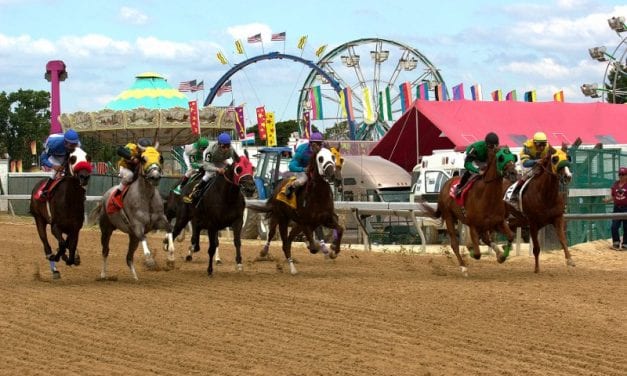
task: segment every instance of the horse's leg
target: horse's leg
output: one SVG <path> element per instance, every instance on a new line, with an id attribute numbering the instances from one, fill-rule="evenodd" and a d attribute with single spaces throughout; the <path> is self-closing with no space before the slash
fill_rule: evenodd
<path id="1" fill-rule="evenodd" d="M 335 259 L 340 252 L 340 246 L 344 231 L 344 227 L 339 223 L 337 215 L 333 214 L 333 221 L 328 227 L 334 229 L 333 234 L 333 241 L 331 247 L 331 251 L 329 254 L 329 258 Z"/>
<path id="2" fill-rule="evenodd" d="M 78 243 L 79 233 L 80 229 L 76 229 L 71 231 L 67 236 L 67 240 L 66 241 L 69 254 L 65 264 L 69 265 L 78 265 L 76 256 L 76 251 Z"/>
<path id="3" fill-rule="evenodd" d="M 461 271 L 464 276 L 468 276 L 466 263 L 461 256 L 459 248 L 459 241 L 454 218 L 450 217 L 445 218 L 446 230 L 449 236 L 451 243 L 451 247 L 457 258 Z"/>
<path id="4" fill-rule="evenodd" d="M 268 258 L 268 256 L 270 244 L 276 233 L 276 229 L 278 225 L 277 219 L 276 219 L 274 215 L 270 217 L 269 226 L 269 230 L 267 236 L 267 240 L 259 256 L 261 258 Z"/>
<path id="5" fill-rule="evenodd" d="M 507 245 L 503 247 L 503 252 L 499 247 L 491 238 L 488 232 L 487 236 L 489 239 L 489 243 L 487 243 L 490 247 L 496 254 L 498 263 L 504 263 L 508 257 L 511 250 L 514 238 L 514 234 L 508 225 L 507 221 L 503 221 L 498 227 L 498 231 L 505 235 L 507 237 L 508 243 Z"/>
<path id="6" fill-rule="evenodd" d="M 200 237 L 200 230 L 198 224 L 194 225 L 194 223 L 192 223 L 192 227 L 191 244 L 188 250 L 188 254 L 186 257 L 186 261 L 192 261 L 192 253 L 198 252 L 200 249 L 199 241 Z"/>
<path id="7" fill-rule="evenodd" d="M 58 242 L 58 247 L 57 251 L 55 255 L 50 257 L 55 260 L 54 261 L 58 262 L 65 254 L 67 246 L 67 243 L 63 237 L 63 235 L 62 231 L 57 225 L 53 224 L 51 226 L 51 232 L 57 240 Z"/>
<path id="8" fill-rule="evenodd" d="M 101 236 L 102 254 L 103 262 L 101 272 L 101 279 L 106 279 L 108 255 L 110 250 L 109 245 L 110 238 L 112 234 L 113 230 L 112 226 L 105 223 L 105 221 L 102 217 L 100 222 Z"/>
<path id="9" fill-rule="evenodd" d="M 565 222 L 563 216 L 558 216 L 555 220 L 553 224 L 558 238 L 563 249 L 566 261 L 566 265 L 574 267 L 575 263 L 571 256 L 571 255 L 568 249 L 567 242 L 565 234 Z"/>
<path id="10" fill-rule="evenodd" d="M 131 234 L 129 234 L 129 244 L 127 252 L 126 261 L 129 268 L 134 279 L 138 281 L 138 277 L 135 269 L 133 260 L 134 258 L 134 253 L 138 246 L 139 242 L 140 242 L 138 238 Z M 145 237 L 142 241 L 142 247 L 145 242 Z M 146 256 L 145 249 L 144 251 Z M 147 253 L 150 255 L 150 252 Z"/>
<path id="11" fill-rule="evenodd" d="M 538 233 L 539 229 L 534 225 L 532 224 L 531 223 L 529 227 L 530 237 L 532 241 L 534 258 L 535 260 L 535 265 L 534 272 L 538 274 L 540 270 L 539 265 L 539 261 L 540 247 L 538 239 Z"/>
<path id="12" fill-rule="evenodd" d="M 163 241 L 164 249 L 167 253 L 167 262 L 168 266 L 173 266 L 175 261 L 174 252 L 175 250 L 173 241 L 172 226 L 165 215 L 160 215 L 155 219 L 157 229 L 161 229 L 167 232 Z"/>
<path id="13" fill-rule="evenodd" d="M 476 228 L 473 226 L 468 225 L 469 230 L 473 247 L 472 252 L 470 252 L 471 256 L 476 260 L 480 260 L 481 256 L 481 252 L 479 246 L 479 234 Z M 490 244 L 490 241 L 488 241 L 487 244 Z"/>
<path id="14" fill-rule="evenodd" d="M 278 223 L 280 236 L 282 241 L 282 248 L 286 259 L 289 265 L 290 269 L 290 273 L 293 275 L 298 274 L 294 264 L 294 261 L 291 255 L 291 244 L 294 228 L 288 237 L 288 225 L 289 219 L 284 219 Z"/>
<path id="15" fill-rule="evenodd" d="M 213 270 L 213 260 L 215 253 L 215 251 L 219 244 L 218 231 L 216 230 L 208 230 L 209 243 L 208 252 L 209 258 L 207 272 L 209 276 L 212 276 Z"/>
<path id="16" fill-rule="evenodd" d="M 241 252 L 241 232 L 243 225 L 243 217 L 240 216 L 231 226 L 233 232 L 233 236 L 234 244 L 236 252 L 236 262 L 237 270 L 241 272 L 243 269 L 242 259 Z"/>
<path id="17" fill-rule="evenodd" d="M 60 279 L 60 272 L 57 270 L 55 261 L 52 258 L 52 250 L 50 245 L 48 241 L 46 229 L 47 221 L 39 215 L 35 215 L 35 220 L 38 234 L 42 243 L 43 243 L 45 256 L 49 263 L 53 279 Z"/>

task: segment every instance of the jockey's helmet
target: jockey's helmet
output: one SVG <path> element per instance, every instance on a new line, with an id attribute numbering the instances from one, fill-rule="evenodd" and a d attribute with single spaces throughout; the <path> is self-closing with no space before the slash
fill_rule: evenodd
<path id="1" fill-rule="evenodd" d="M 137 145 L 140 150 L 143 151 L 149 146 L 153 145 L 152 144 L 151 140 L 148 138 L 140 138 L 138 141 Z"/>
<path id="2" fill-rule="evenodd" d="M 205 137 L 200 137 L 197 142 L 197 144 L 198 148 L 203 149 L 207 148 L 207 147 L 209 143 L 208 139 Z"/>
<path id="3" fill-rule="evenodd" d="M 543 132 L 536 132 L 533 137 L 533 142 L 537 144 L 546 144 L 547 142 L 547 137 L 545 133 Z"/>
<path id="4" fill-rule="evenodd" d="M 310 142 L 323 142 L 324 140 L 324 136 L 319 132 L 313 132 L 310 137 Z"/>
<path id="5" fill-rule="evenodd" d="M 74 145 L 79 143 L 79 138 L 78 134 L 75 130 L 71 129 L 68 129 L 64 134 L 64 141 L 70 144 L 74 144 Z"/>
<path id="6" fill-rule="evenodd" d="M 499 140 L 498 135 L 497 135 L 493 132 L 491 132 L 487 134 L 484 141 L 485 141 L 488 146 L 498 146 L 499 144 Z"/>
<path id="7" fill-rule="evenodd" d="M 221 133 L 218 137 L 218 143 L 222 145 L 230 145 L 231 143 L 231 138 L 229 134 L 227 133 Z"/>

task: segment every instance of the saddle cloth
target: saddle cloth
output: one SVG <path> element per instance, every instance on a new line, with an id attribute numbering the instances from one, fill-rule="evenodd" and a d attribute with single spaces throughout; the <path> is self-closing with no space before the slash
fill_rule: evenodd
<path id="1" fill-rule="evenodd" d="M 113 214 L 119 211 L 123 208 L 123 199 L 127 192 L 129 188 L 130 184 L 129 185 L 125 185 L 123 190 L 120 194 L 116 196 L 117 190 L 118 189 L 114 189 L 107 199 L 106 204 L 106 210 L 107 214 Z"/>
<path id="2" fill-rule="evenodd" d="M 286 188 L 289 183 L 293 182 L 296 178 L 297 177 L 293 176 L 288 179 L 288 184 L 283 185 L 283 186 L 277 195 L 276 199 L 284 203 L 293 209 L 296 209 L 297 207 L 296 191 L 293 191 L 292 195 L 288 198 L 286 195 Z"/>
<path id="3" fill-rule="evenodd" d="M 518 198 L 516 202 L 516 209 L 522 212 L 521 198 L 524 191 L 533 177 L 534 176 L 532 176 L 525 181 L 518 194 Z M 511 197 L 515 187 L 522 182 L 518 181 L 517 182 L 509 186 L 504 195 L 503 200 L 506 202 L 510 202 L 511 204 Z"/>
<path id="4" fill-rule="evenodd" d="M 456 179 L 450 187 L 449 194 L 450 197 L 453 198 L 458 206 L 463 207 L 465 203 L 466 197 L 468 192 L 475 182 L 479 177 L 479 175 L 474 175 L 470 177 L 463 190 L 461 194 L 458 198 L 455 193 L 458 185 L 460 183 L 461 177 L 456 178 Z"/>
<path id="5" fill-rule="evenodd" d="M 47 181 L 45 179 L 39 186 L 33 197 L 35 199 L 39 201 L 44 202 L 46 201 L 46 198 L 42 197 L 43 189 Z M 49 187 L 48 188 L 48 193 L 47 197 L 48 199 L 53 196 L 52 195 L 54 190 L 59 183 L 62 179 L 63 178 L 59 178 L 52 180 Z"/>

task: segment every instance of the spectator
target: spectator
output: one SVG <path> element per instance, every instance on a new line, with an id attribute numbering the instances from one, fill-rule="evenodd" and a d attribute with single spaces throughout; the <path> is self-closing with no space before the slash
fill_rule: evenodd
<path id="1" fill-rule="evenodd" d="M 627 213 L 627 167 L 619 167 L 619 180 L 615 181 L 611 187 L 611 196 L 603 200 L 607 203 L 612 201 L 614 205 L 613 210 L 614 213 Z M 627 251 L 627 219 L 612 219 L 611 231 L 613 246 L 612 244 L 613 249 L 618 250 Z M 619 230 L 621 226 L 622 223 L 623 235 L 622 247 L 621 247 Z"/>

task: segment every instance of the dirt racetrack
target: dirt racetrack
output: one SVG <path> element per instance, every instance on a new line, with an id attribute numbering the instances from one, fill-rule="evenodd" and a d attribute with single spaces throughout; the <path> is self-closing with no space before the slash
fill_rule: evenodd
<path id="1" fill-rule="evenodd" d="M 517 256 L 500 265 L 489 254 L 478 261 L 470 260 L 469 278 L 462 277 L 454 259 L 443 254 L 425 254 L 366 252 L 344 248 L 336 261 L 324 260 L 321 255 L 310 255 L 303 247 L 295 250 L 299 275 L 291 276 L 277 243 L 271 250 L 278 262 L 254 262 L 261 246 L 255 242 L 244 242 L 244 272 L 235 272 L 233 245 L 221 243 L 223 265 L 217 266 L 213 278 L 206 277 L 206 241 L 192 263 L 183 262 L 185 243 L 177 243 L 177 263 L 173 270 L 148 271 L 142 265 L 141 248 L 135 258 L 140 280 L 134 282 L 124 262 L 127 237 L 117 231 L 112 239 L 109 271 L 118 280 L 98 281 L 101 263 L 98 229 L 87 228 L 82 231 L 79 246 L 83 264 L 71 268 L 60 262 L 61 279 L 53 281 L 31 218 L 0 217 L 0 291 L 3 299 L 0 308 L 0 375 L 123 375 L 148 374 L 171 375 L 426 375 L 626 375 L 627 371 L 627 252 L 610 251 L 608 240 L 572 247 L 576 268 L 567 269 L 561 251 L 542 254 L 540 275 L 533 274 L 533 257 Z M 160 237 L 151 235 L 149 242 L 160 265 L 165 265 L 165 253 L 159 249 Z"/>

